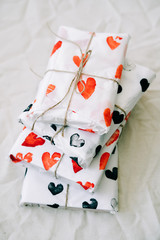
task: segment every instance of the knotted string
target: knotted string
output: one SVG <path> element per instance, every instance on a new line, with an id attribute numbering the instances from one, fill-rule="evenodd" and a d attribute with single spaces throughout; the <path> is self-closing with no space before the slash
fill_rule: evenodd
<path id="1" fill-rule="evenodd" d="M 126 118 L 127 114 L 125 110 L 118 105 L 116 104 L 115 103 L 115 107 L 119 109 L 124 113 L 124 114 Z"/>
<path id="2" fill-rule="evenodd" d="M 54 175 L 55 173 L 55 178 L 58 179 L 57 175 L 57 171 L 60 164 L 64 155 L 64 152 L 61 156 L 61 157 L 56 167 L 55 171 Z M 69 184 L 67 184 L 66 196 L 65 207 L 66 208 L 67 208 L 68 200 L 69 188 Z"/>
<path id="3" fill-rule="evenodd" d="M 69 188 L 69 184 L 67 184 L 66 196 L 65 207 L 66 208 L 67 208 L 68 200 Z"/>
<path id="4" fill-rule="evenodd" d="M 61 157 L 57 165 L 54 173 L 55 173 L 55 178 L 58 179 L 57 175 L 57 171 L 60 164 L 64 155 L 64 152 L 61 156 Z"/>

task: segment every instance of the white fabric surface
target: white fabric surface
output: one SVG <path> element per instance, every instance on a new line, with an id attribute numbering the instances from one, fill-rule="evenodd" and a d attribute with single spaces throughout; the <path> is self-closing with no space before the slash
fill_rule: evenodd
<path id="1" fill-rule="evenodd" d="M 35 239 L 65 239 L 69 240 L 76 239 L 89 239 L 136 240 L 160 240 L 160 152 L 159 144 L 160 140 L 160 123 L 159 119 L 160 113 L 160 27 L 160 4 L 159 0 L 114 1 L 97 0 L 93 1 L 77 0 L 62 1 L 52 0 L 23 0 L 1 0 L 0 5 L 0 42 L 1 46 L 0 57 L 0 118 L 1 128 L 0 143 L 1 157 L 0 180 L 0 240 Z M 39 75 L 43 76 L 55 38 L 46 25 L 48 21 L 55 32 L 60 25 L 66 25 L 90 31 L 109 32 L 126 32 L 130 34 L 131 38 L 128 48 L 127 57 L 137 63 L 150 68 L 157 73 L 157 77 L 135 108 L 122 134 L 119 145 L 119 213 L 113 216 L 106 213 L 97 213 L 56 209 L 26 208 L 18 207 L 23 179 L 24 170 L 11 163 L 6 157 L 11 147 L 14 143 L 21 129 L 21 125 L 17 124 L 18 115 L 23 111 L 24 107 L 30 104 L 30 100 L 34 98 L 40 79 L 30 71 L 29 66 Z"/>

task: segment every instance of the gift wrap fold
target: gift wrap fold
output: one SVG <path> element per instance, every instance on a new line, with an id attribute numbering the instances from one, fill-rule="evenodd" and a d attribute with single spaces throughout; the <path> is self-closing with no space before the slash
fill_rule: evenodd
<path id="1" fill-rule="evenodd" d="M 109 212 L 114 213 L 118 211 L 118 148 L 116 147 L 114 152 L 108 162 L 107 167 L 97 190 L 95 193 L 91 194 L 82 190 L 80 190 L 45 173 L 38 172 L 34 169 L 29 168 L 26 172 L 22 189 L 20 205 L 31 205 L 48 206 L 54 208 L 65 208 L 84 209 L 95 211 L 105 211 Z"/>
<path id="2" fill-rule="evenodd" d="M 96 153 L 100 148 L 102 148 L 116 130 L 120 124 L 123 124 L 124 119 L 128 117 L 132 109 L 147 89 L 152 81 L 155 77 L 155 73 L 151 70 L 147 68 L 137 64 L 132 63 L 129 59 L 125 61 L 124 69 L 122 73 L 122 77 L 120 83 L 117 94 L 116 102 L 114 110 L 112 114 L 112 120 L 110 130 L 107 134 L 99 135 L 95 133 L 90 129 L 82 130 L 79 128 L 74 128 L 67 126 L 64 130 L 64 136 L 62 136 L 61 132 L 56 135 L 54 139 L 54 144 L 65 153 L 71 156 L 76 157 L 79 165 L 84 168 L 87 168 L 93 160 Z M 55 133 L 59 130 L 61 126 L 59 125 L 41 122 L 36 122 L 34 129 L 35 132 L 49 140 L 51 140 Z M 33 123 L 28 117 L 28 113 L 27 108 L 20 116 L 20 120 L 23 124 L 29 128 L 31 128 Z"/>

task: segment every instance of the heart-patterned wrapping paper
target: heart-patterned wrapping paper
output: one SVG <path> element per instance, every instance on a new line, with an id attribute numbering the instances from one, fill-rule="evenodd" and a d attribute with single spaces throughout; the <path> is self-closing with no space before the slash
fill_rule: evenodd
<path id="1" fill-rule="evenodd" d="M 67 126 L 71 126 L 76 128 L 91 129 L 101 135 L 108 132 L 111 124 L 113 110 L 116 99 L 118 86 L 117 82 L 121 81 L 120 80 L 124 62 L 124 58 L 129 40 L 129 36 L 125 34 L 95 33 L 91 42 L 89 49 L 92 53 L 85 60 L 82 74 L 79 80 L 75 85 L 76 89 L 74 91 L 74 84 L 71 86 L 70 85 L 79 68 L 81 60 L 80 51 L 79 47 L 76 44 L 80 45 L 83 55 L 91 37 L 91 33 L 67 27 L 60 27 L 58 33 L 63 39 L 57 37 L 53 50 L 51 54 L 46 72 L 40 84 L 35 103 L 29 111 L 27 117 L 32 123 L 36 120 L 39 122 L 52 123 L 62 125 L 64 124 L 66 111 Z M 44 111 L 61 101 L 65 95 L 67 94 L 63 101 L 55 107 L 46 112 L 43 116 L 39 117 Z M 67 40 L 73 41 L 69 43 Z M 70 91 L 67 93 L 70 87 L 71 87 Z M 73 97 L 71 97 L 73 91 Z M 69 103 L 69 109 L 67 108 Z"/>
<path id="2" fill-rule="evenodd" d="M 58 34 L 63 38 L 58 37 L 52 51 L 46 72 L 40 84 L 34 103 L 29 105 L 19 117 L 20 121 L 25 127 L 10 152 L 10 158 L 14 163 L 29 168 L 25 178 L 22 193 L 21 205 L 26 204 L 34 204 L 47 205 L 55 208 L 60 207 L 83 208 L 109 211 L 113 212 L 118 211 L 118 187 L 117 183 L 118 171 L 118 154 L 116 145 L 118 141 L 123 127 L 128 119 L 130 112 L 142 95 L 147 89 L 155 76 L 151 70 L 136 64 L 124 63 L 125 54 L 129 38 L 127 34 L 103 34 L 95 33 L 89 47 L 91 54 L 88 52 L 82 64 L 83 66 L 82 74 L 78 81 L 71 85 L 72 81 L 80 69 L 82 58 L 84 56 L 86 47 L 91 38 L 92 33 L 90 33 L 66 27 L 61 27 Z M 67 125 L 64 129 L 64 137 L 59 133 L 54 138 L 54 134 L 65 124 L 65 118 Z M 79 46 L 82 48 L 82 56 L 80 55 Z M 41 190 L 37 195 L 36 188 Z M 38 178 L 44 183 L 39 184 Z M 32 180 L 33 186 L 29 189 Z M 53 106 L 60 101 L 60 104 Z M 34 130 L 31 129 L 34 123 Z M 40 195 L 44 195 L 42 199 Z"/>
<path id="3" fill-rule="evenodd" d="M 155 73 L 151 70 L 147 68 L 137 64 L 133 64 L 130 60 L 125 60 L 125 64 L 117 94 L 116 105 L 113 112 L 112 115 L 112 121 L 110 130 L 107 134 L 99 135 L 92 132 L 90 128 L 86 131 L 70 127 L 66 127 L 64 130 L 64 138 L 60 132 L 55 136 L 54 141 L 55 145 L 65 153 L 69 155 L 77 158 L 78 163 L 81 167 L 86 168 L 89 166 L 95 155 L 105 144 L 116 130 L 123 121 L 125 118 L 124 112 L 121 110 L 122 109 L 126 112 L 127 116 L 141 97 L 143 93 L 147 90 L 150 84 L 155 77 Z M 61 126 L 53 123 L 49 124 L 41 122 L 37 122 L 35 125 L 35 132 L 42 136 L 46 137 L 46 139 L 51 140 L 53 135 L 58 131 Z M 28 112 L 29 108 L 22 113 L 20 117 L 20 121 L 26 126 L 31 129 L 33 123 L 28 118 Z M 118 105 L 121 108 L 117 108 Z"/>
<path id="4" fill-rule="evenodd" d="M 73 185 L 78 189 L 83 189 L 88 192 L 93 193 L 97 188 L 100 182 L 108 163 L 109 159 L 120 136 L 122 129 L 122 125 L 115 132 L 103 148 L 97 154 L 91 164 L 87 169 L 84 169 L 79 166 L 75 157 L 69 156 L 65 154 L 63 156 L 63 152 L 47 140 L 38 136 L 38 135 L 26 128 L 22 132 L 19 136 L 17 140 L 11 150 L 9 154 L 10 158 L 15 164 L 30 168 L 35 168 L 39 172 L 46 172 L 53 177 L 53 176 Z"/>
<path id="5" fill-rule="evenodd" d="M 108 162 L 107 167 L 97 190 L 95 193 L 91 194 L 85 191 L 77 189 L 73 186 L 68 184 L 45 173 L 38 172 L 34 169 L 29 168 L 26 172 L 22 189 L 21 196 L 20 205 L 25 206 L 29 205 L 30 206 L 36 205 L 41 206 L 48 206 L 54 208 L 68 208 L 89 210 L 96 211 L 106 211 L 112 213 L 118 212 L 118 150 L 117 145 L 111 157 Z"/>

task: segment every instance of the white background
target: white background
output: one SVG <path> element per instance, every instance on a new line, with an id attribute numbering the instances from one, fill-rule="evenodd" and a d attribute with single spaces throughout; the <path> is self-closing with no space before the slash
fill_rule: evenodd
<path id="1" fill-rule="evenodd" d="M 9 240 L 47 240 L 58 239 L 73 240 L 97 239 L 124 240 L 160 240 L 160 234 L 160 0 L 125 0 L 121 1 L 115 0 L 22 0 L 0 0 L 0 7 L 0 240 Z M 22 128 L 17 119 L 22 110 L 33 101 L 40 79 L 30 71 L 30 67 L 42 77 L 45 71 L 49 57 L 53 47 L 55 37 L 48 29 L 47 22 L 55 32 L 60 25 L 66 25 L 89 31 L 108 32 L 125 32 L 131 35 L 127 56 L 135 62 L 150 68 L 155 71 L 157 75 L 156 79 L 134 109 L 121 137 L 119 145 L 119 194 L 120 210 L 117 215 L 111 215 L 107 213 L 99 213 L 54 209 L 48 209 L 24 207 L 19 207 L 20 194 L 23 181 L 24 170 L 10 162 L 7 155 Z"/>

